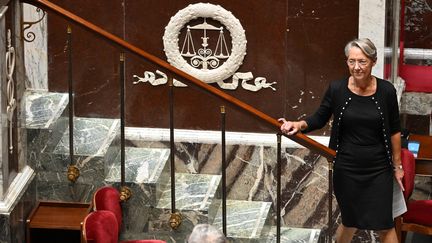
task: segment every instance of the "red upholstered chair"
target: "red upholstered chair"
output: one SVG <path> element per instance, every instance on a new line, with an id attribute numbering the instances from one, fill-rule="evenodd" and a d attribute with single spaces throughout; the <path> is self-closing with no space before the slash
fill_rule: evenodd
<path id="1" fill-rule="evenodd" d="M 94 211 L 105 210 L 111 211 L 115 215 L 118 225 L 119 232 L 121 230 L 122 220 L 122 210 L 120 202 L 120 198 L 118 190 L 116 188 L 109 186 L 99 188 L 94 194 L 93 199 L 93 207 Z"/>
<path id="2" fill-rule="evenodd" d="M 118 229 L 117 222 L 115 216 L 112 212 L 108 211 L 95 211 L 88 214 L 84 220 L 83 227 L 83 242 L 88 243 L 118 243 Z"/>
<path id="3" fill-rule="evenodd" d="M 413 155 L 410 151 L 406 149 L 402 149 L 401 155 L 402 163 L 404 170 L 405 174 L 403 179 L 404 189 L 405 187 L 404 195 L 407 205 L 408 211 L 399 218 L 396 223 L 396 227 L 399 235 L 398 236 L 402 243 L 405 241 L 406 232 L 412 232 L 429 235 L 432 235 L 432 200 L 408 200 L 414 189 L 415 165 L 415 159 Z"/>
<path id="4" fill-rule="evenodd" d="M 116 216 L 111 211 L 103 210 L 91 212 L 84 220 L 83 227 L 82 242 L 87 243 L 118 243 L 118 232 Z M 122 241 L 119 243 L 166 243 L 165 241 L 159 240 L 131 240 L 127 241 Z"/>
<path id="5" fill-rule="evenodd" d="M 406 84 L 405 92 L 417 92 L 432 93 L 432 66 L 426 66 L 416 65 L 404 64 L 399 67 L 400 71 L 399 75 L 405 80 Z"/>

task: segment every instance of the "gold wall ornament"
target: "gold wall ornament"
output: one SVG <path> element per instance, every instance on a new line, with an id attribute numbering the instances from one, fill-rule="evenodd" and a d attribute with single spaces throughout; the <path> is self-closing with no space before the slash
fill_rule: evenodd
<path id="1" fill-rule="evenodd" d="M 80 175 L 80 172 L 77 166 L 73 165 L 69 165 L 68 168 L 67 176 L 68 180 L 72 182 L 76 182 L 76 181 Z"/>
<path id="2" fill-rule="evenodd" d="M 122 186 L 120 190 L 120 201 L 123 202 L 127 201 L 132 195 L 132 192 L 130 188 L 126 186 Z"/>
<path id="3" fill-rule="evenodd" d="M 172 213 L 170 217 L 169 223 L 171 228 L 175 230 L 179 227 L 182 221 L 182 217 L 180 213 L 178 212 L 174 212 L 176 213 Z"/>

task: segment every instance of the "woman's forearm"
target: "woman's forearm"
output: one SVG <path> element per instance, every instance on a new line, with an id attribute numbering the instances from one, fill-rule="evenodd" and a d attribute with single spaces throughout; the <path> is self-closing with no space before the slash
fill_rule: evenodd
<path id="1" fill-rule="evenodd" d="M 394 167 L 401 165 L 401 133 L 399 132 L 394 134 L 391 137 L 392 152 L 393 160 L 393 166 L 396 166 Z"/>

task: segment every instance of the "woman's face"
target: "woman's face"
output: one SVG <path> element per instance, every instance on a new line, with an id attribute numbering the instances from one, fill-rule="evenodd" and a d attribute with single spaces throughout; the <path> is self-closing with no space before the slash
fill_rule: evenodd
<path id="1" fill-rule="evenodd" d="M 350 73 L 354 79 L 359 80 L 365 80 L 369 78 L 371 74 L 372 70 L 372 68 L 375 64 L 375 62 L 371 59 L 365 55 L 361 49 L 357 47 L 351 47 L 349 50 L 348 54 L 347 63 Z"/>

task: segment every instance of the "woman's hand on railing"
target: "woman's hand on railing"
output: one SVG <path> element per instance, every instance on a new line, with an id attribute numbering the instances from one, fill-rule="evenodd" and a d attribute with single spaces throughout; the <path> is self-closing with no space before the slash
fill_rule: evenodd
<path id="1" fill-rule="evenodd" d="M 304 120 L 298 121 L 288 121 L 284 118 L 279 118 L 278 120 L 279 122 L 283 122 L 280 127 L 281 131 L 287 135 L 293 135 L 307 128 L 307 124 Z"/>

